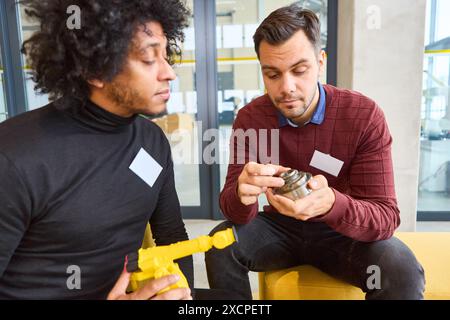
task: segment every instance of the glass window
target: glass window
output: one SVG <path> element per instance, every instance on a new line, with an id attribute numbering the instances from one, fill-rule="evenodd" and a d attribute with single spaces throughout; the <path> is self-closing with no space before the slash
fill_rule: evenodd
<path id="1" fill-rule="evenodd" d="M 427 23 L 426 51 L 424 65 L 423 98 L 421 132 L 420 168 L 419 181 L 419 191 L 418 210 L 425 213 L 436 212 L 440 214 L 450 214 L 450 82 L 450 21 L 444 17 L 444 10 L 450 10 L 450 1 L 442 0 L 428 0 Z"/>
<path id="2" fill-rule="evenodd" d="M 254 49 L 253 36 L 258 26 L 270 13 L 279 8 L 296 2 L 301 6 L 312 10 L 320 17 L 322 28 L 322 42 L 324 50 L 327 45 L 327 22 L 328 0 L 307 0 L 303 1 L 281 0 L 216 0 L 217 24 L 218 85 L 218 101 L 219 127 L 221 134 L 220 146 L 221 150 L 220 173 L 221 189 L 223 188 L 227 171 L 229 155 L 229 142 L 233 122 L 239 109 L 243 107 L 257 97 L 263 95 L 265 90 L 258 59 Z M 260 209 L 267 204 L 265 197 L 260 197 Z M 321 81 L 326 83 L 326 70 Z"/>
<path id="3" fill-rule="evenodd" d="M 450 11 L 450 1 L 446 0 L 438 0 L 437 2 L 436 15 L 436 37 L 435 41 L 439 41 L 445 38 L 450 37 L 450 20 L 448 19 Z"/>
<path id="4" fill-rule="evenodd" d="M 197 93 L 195 83 L 196 68 L 195 57 L 195 34 L 193 16 L 190 19 L 190 25 L 185 31 L 185 41 L 180 47 L 182 50 L 182 55 L 174 66 L 177 77 L 171 84 L 171 97 L 167 106 L 167 114 L 154 120 L 158 124 L 163 128 L 171 144 L 174 163 L 175 181 L 177 193 L 182 206 L 200 206 L 201 202 L 200 195 L 200 181 L 199 164 L 201 159 L 198 159 L 199 149 L 199 133 L 202 129 L 197 124 Z M 193 13 L 193 0 L 187 1 L 187 6 Z"/>

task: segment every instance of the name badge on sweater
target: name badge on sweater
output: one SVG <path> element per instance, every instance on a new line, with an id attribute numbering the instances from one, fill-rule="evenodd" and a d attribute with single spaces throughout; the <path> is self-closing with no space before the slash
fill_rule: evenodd
<path id="1" fill-rule="evenodd" d="M 144 181 L 151 187 L 152 187 L 163 169 L 159 163 L 149 154 L 142 148 L 141 149 L 133 161 L 129 168 Z"/>
<path id="2" fill-rule="evenodd" d="M 311 166 L 323 171 L 336 177 L 338 176 L 341 170 L 344 163 L 344 162 L 333 157 L 327 154 L 325 154 L 316 150 L 311 161 L 310 166 Z"/>

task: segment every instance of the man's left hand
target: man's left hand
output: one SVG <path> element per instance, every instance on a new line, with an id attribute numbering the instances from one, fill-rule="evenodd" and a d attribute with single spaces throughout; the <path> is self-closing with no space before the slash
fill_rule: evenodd
<path id="1" fill-rule="evenodd" d="M 269 203 L 281 214 L 292 217 L 298 220 L 306 221 L 313 218 L 327 214 L 333 206 L 335 201 L 335 195 L 332 189 L 328 187 L 328 181 L 324 176 L 319 175 L 314 177 L 309 181 L 308 185 L 313 191 L 307 196 L 301 199 L 294 201 L 283 196 L 277 195 L 274 194 L 272 189 L 267 190 L 266 195 Z"/>

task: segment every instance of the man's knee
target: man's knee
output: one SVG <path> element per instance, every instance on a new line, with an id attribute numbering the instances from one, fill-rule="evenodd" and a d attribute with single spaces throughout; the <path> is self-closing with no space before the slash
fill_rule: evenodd
<path id="1" fill-rule="evenodd" d="M 374 297 L 385 299 L 404 299 L 409 300 L 418 299 L 422 299 L 425 287 L 425 278 L 423 268 L 411 250 L 406 245 L 396 238 L 393 238 L 387 241 L 380 242 L 373 250 L 378 257 L 377 262 L 373 265 L 368 267 L 367 289 L 372 292 Z"/>
<path id="2" fill-rule="evenodd" d="M 205 252 L 205 260 L 207 268 L 217 262 L 220 264 L 221 263 L 217 260 L 227 259 L 228 257 L 231 253 L 231 249 L 235 244 L 236 243 L 232 244 L 232 245 L 220 250 L 215 248 L 214 247 L 209 250 Z M 212 229 L 212 231 L 208 234 L 211 236 L 218 232 L 234 226 L 232 222 L 228 221 L 224 221 Z"/>
<path id="3" fill-rule="evenodd" d="M 222 261 L 230 259 L 237 260 L 243 263 L 248 260 L 252 253 L 259 248 L 261 241 L 257 241 L 263 232 L 265 227 L 265 222 L 258 218 L 247 224 L 243 225 L 234 224 L 229 221 L 225 221 L 216 226 L 210 233 L 210 237 L 217 232 L 233 227 L 237 238 L 235 243 L 223 249 L 217 249 L 213 248 L 205 253 L 205 259 L 207 264 L 211 264 L 213 260 Z"/>
<path id="4" fill-rule="evenodd" d="M 231 222 L 229 221 L 225 221 L 219 224 L 215 227 L 213 228 L 209 234 L 211 236 L 220 231 L 222 231 L 228 228 L 230 228 L 234 226 L 235 225 Z"/>
<path id="5" fill-rule="evenodd" d="M 216 226 L 210 233 L 210 237 L 217 232 L 222 231 L 228 228 L 234 228 L 235 233 L 236 237 L 236 242 L 231 247 L 238 247 L 245 251 L 254 247 L 255 238 L 256 239 L 260 238 L 262 234 L 267 234 L 267 222 L 259 217 L 257 217 L 249 223 L 242 225 L 235 224 L 229 221 L 225 221 Z"/>

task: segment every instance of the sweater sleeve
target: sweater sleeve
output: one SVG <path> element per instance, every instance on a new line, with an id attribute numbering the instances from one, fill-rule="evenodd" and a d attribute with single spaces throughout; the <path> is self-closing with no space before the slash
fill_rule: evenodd
<path id="1" fill-rule="evenodd" d="M 241 124 L 245 122 L 241 119 L 245 118 L 244 110 L 241 110 L 238 115 L 233 125 L 233 132 L 230 141 L 230 156 L 228 170 L 224 187 L 220 195 L 220 206 L 223 213 L 226 218 L 236 224 L 245 224 L 250 222 L 258 213 L 258 202 L 252 205 L 246 206 L 240 200 L 237 193 L 238 179 L 245 165 L 250 158 L 249 144 L 248 144 L 247 139 L 243 140 L 235 137 L 241 132 L 245 131 L 247 129 Z"/>
<path id="2" fill-rule="evenodd" d="M 163 187 L 160 193 L 156 208 L 151 217 L 150 224 L 152 230 L 152 234 L 155 240 L 156 245 L 167 245 L 182 241 L 189 239 L 183 222 L 179 200 L 175 188 L 173 163 L 169 151 L 169 156 L 167 160 L 167 167 Z M 187 278 L 190 288 L 193 288 L 194 283 L 193 266 L 193 260 L 192 256 L 189 256 L 176 261 L 179 265 L 183 273 Z M 169 148 L 168 142 L 167 147 Z"/>
<path id="3" fill-rule="evenodd" d="M 350 166 L 349 173 L 349 193 L 345 194 L 333 189 L 336 199 L 333 207 L 328 214 L 312 221 L 323 221 L 338 232 L 356 240 L 367 242 L 389 239 L 400 224 L 400 214 L 396 199 L 391 151 L 392 139 L 382 110 L 376 106 L 374 114 L 371 118 L 367 129 L 362 136 L 356 152 L 355 157 Z"/>
<path id="4" fill-rule="evenodd" d="M 0 233 L 1 237 L 0 246 L 0 277 L 1 279 L 9 263 L 11 258 L 14 254 L 27 229 L 31 219 L 31 207 L 32 201 L 30 200 L 29 193 L 18 172 L 13 163 L 8 160 L 1 152 L 0 155 Z"/>

